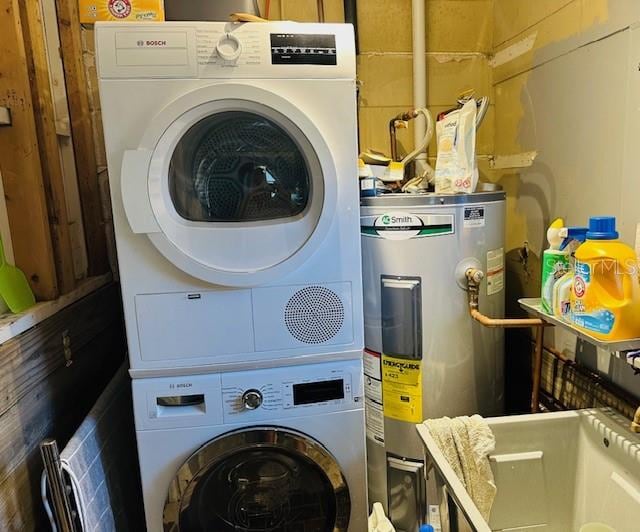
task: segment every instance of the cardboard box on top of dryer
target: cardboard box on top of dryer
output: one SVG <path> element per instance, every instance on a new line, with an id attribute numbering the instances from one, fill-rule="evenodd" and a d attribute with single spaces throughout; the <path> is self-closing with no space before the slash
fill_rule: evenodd
<path id="1" fill-rule="evenodd" d="M 121 21 L 130 22 L 153 21 L 160 21 L 164 20 L 164 0 L 79 0 L 79 17 L 81 23 L 92 23 L 100 21 Z"/>

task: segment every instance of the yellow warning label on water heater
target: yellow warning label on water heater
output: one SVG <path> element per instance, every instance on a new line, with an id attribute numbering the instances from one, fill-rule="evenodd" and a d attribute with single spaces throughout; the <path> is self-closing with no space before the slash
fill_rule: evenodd
<path id="1" fill-rule="evenodd" d="M 382 372 L 383 406 L 385 417 L 407 422 L 418 423 L 423 421 L 422 410 L 422 390 L 421 361 L 403 359 L 382 355 Z"/>

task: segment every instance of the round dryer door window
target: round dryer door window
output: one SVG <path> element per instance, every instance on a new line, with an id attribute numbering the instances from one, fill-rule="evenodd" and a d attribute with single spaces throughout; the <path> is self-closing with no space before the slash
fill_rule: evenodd
<path id="1" fill-rule="evenodd" d="M 179 471 L 170 488 L 164 512 L 164 531 L 187 532 L 345 532 L 348 526 L 350 511 L 350 501 L 346 482 L 334 458 L 318 443 L 299 433 L 277 428 L 257 428 L 231 433 L 214 440 L 192 455 Z"/>
<path id="2" fill-rule="evenodd" d="M 154 119 L 138 149 L 125 152 L 122 165 L 121 192 L 127 218 L 134 233 L 146 233 L 153 244 L 174 265 L 192 276 L 218 285 L 237 286 L 254 286 L 270 282 L 297 269 L 310 258 L 329 232 L 337 204 L 337 170 L 329 146 L 319 128 L 304 112 L 282 97 L 257 87 L 235 84 L 221 84 L 190 92 L 166 108 Z"/>
<path id="3" fill-rule="evenodd" d="M 177 213 L 184 219 L 196 222 L 255 222 L 281 220 L 299 217 L 308 207 L 314 192 L 310 166 L 302 149 L 286 130 L 273 120 L 254 113 L 239 111 L 228 111 L 209 116 L 196 124 L 182 137 L 173 153 L 169 173 L 169 190 Z"/>

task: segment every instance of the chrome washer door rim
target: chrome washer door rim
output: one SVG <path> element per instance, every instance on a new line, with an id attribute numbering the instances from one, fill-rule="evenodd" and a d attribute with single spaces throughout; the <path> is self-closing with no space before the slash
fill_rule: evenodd
<path id="1" fill-rule="evenodd" d="M 335 458 L 322 445 L 305 434 L 289 429 L 277 427 L 252 427 L 220 435 L 193 453 L 180 468 L 170 484 L 164 508 L 163 522 L 165 532 L 181 532 L 180 521 L 183 508 L 188 508 L 199 481 L 205 478 L 211 467 L 228 457 L 244 450 L 267 448 L 289 452 L 311 462 L 323 472 L 332 488 L 335 499 L 336 517 L 334 527 L 326 532 L 347 532 L 351 508 L 349 490 L 346 480 Z"/>

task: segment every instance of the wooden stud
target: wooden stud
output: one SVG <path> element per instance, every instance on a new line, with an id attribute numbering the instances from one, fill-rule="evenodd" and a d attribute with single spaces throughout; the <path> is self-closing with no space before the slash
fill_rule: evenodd
<path id="1" fill-rule="evenodd" d="M 46 48 L 54 115 L 56 127 L 58 148 L 60 157 L 63 177 L 68 219 L 74 266 L 75 281 L 86 278 L 88 266 L 81 203 L 79 193 L 75 159 L 70 127 L 70 120 L 63 65 L 60 53 L 60 44 L 56 4 L 54 0 L 39 0 L 42 12 L 46 42 Z"/>
<path id="2" fill-rule="evenodd" d="M 49 68 L 41 6 L 39 1 L 20 0 L 20 7 L 27 60 L 26 64 L 29 74 L 42 172 L 46 195 L 59 290 L 63 294 L 72 290 L 75 285 L 75 277 L 64 182 L 56 130 L 55 117 L 50 85 Z"/>
<path id="3" fill-rule="evenodd" d="M 30 85 L 26 65 L 26 53 L 18 0 L 0 0 L 0 88 L 0 104 L 11 109 L 12 126 L 0 128 L 0 159 L 7 209 L 13 241 L 13 248 L 16 263 L 25 273 L 37 298 L 41 300 L 55 299 L 58 295 L 58 286 L 38 143 Z"/>
<path id="4" fill-rule="evenodd" d="M 64 67 L 73 142 L 74 146 L 79 189 L 82 205 L 84 227 L 89 265 L 89 275 L 97 275 L 108 271 L 109 266 L 106 237 L 96 160 L 94 138 L 87 90 L 87 81 L 84 67 L 77 0 L 56 0 L 62 57 Z"/>

